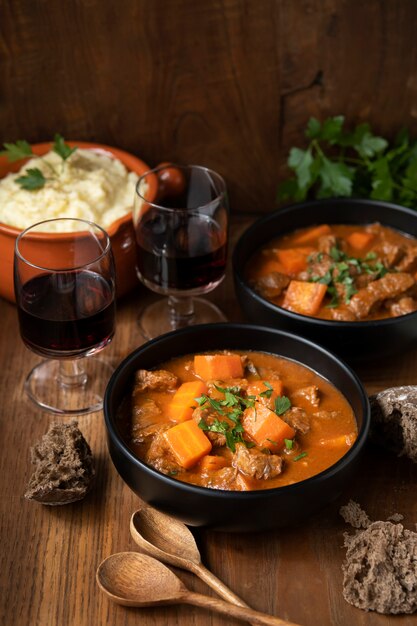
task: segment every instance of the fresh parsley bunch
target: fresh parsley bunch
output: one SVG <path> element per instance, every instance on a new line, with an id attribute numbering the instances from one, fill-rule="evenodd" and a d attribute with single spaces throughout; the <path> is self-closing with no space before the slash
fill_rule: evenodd
<path id="1" fill-rule="evenodd" d="M 26 140 L 19 140 L 14 143 L 3 143 L 4 150 L 0 152 L 0 156 L 6 156 L 10 163 L 20 160 L 39 156 L 34 154 L 30 145 Z M 31 191 L 43 188 L 48 179 L 39 168 L 27 168 L 25 174 L 16 178 L 16 183 L 24 189 Z M 63 164 L 68 158 L 77 148 L 72 148 L 67 144 L 62 136 L 59 133 L 55 134 L 52 150 L 62 158 Z M 51 172 L 51 178 L 56 178 L 60 175 L 48 162 L 42 159 Z"/>
<path id="2" fill-rule="evenodd" d="M 287 163 L 296 176 L 283 182 L 278 189 L 278 201 L 302 201 L 308 198 L 345 197 L 363 197 L 392 202 L 417 209 L 417 141 L 411 140 L 407 130 L 402 130 L 391 144 L 385 138 L 374 135 L 368 123 L 360 123 L 352 131 L 344 130 L 344 115 L 327 118 L 323 123 L 314 118 L 310 118 L 305 134 L 309 142 L 305 149 L 295 147 L 291 148 Z"/>

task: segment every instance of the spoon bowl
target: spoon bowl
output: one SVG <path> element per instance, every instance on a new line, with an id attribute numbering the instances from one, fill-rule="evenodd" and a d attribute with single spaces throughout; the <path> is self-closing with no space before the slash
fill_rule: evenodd
<path id="1" fill-rule="evenodd" d="M 122 552 L 110 556 L 103 561 L 97 569 L 96 578 L 98 586 L 112 601 L 124 606 L 133 607 L 146 607 L 179 603 L 190 604 L 208 609 L 256 624 L 263 624 L 267 626 L 297 626 L 284 620 L 244 607 L 232 605 L 225 601 L 189 591 L 178 577 L 163 564 L 150 556 L 134 552 Z"/>
<path id="2" fill-rule="evenodd" d="M 110 556 L 101 563 L 98 569 L 96 578 L 100 589 L 116 603 L 126 606 L 142 607 L 165 603 L 176 600 L 187 590 L 178 577 L 160 562 L 146 555 L 132 552 L 122 552 Z"/>
<path id="3" fill-rule="evenodd" d="M 131 536 L 139 547 L 147 554 L 154 557 L 163 562 L 189 571 L 198 576 L 218 594 L 227 601 L 240 606 L 248 606 L 208 569 L 201 563 L 201 556 L 192 533 L 185 524 L 173 518 L 150 507 L 143 507 L 132 515 L 130 523 Z"/>

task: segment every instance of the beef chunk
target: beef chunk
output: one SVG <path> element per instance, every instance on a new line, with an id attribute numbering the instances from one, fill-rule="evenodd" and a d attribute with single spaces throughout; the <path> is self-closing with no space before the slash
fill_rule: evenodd
<path id="1" fill-rule="evenodd" d="M 396 244 L 390 242 L 384 241 L 381 245 L 375 248 L 375 252 L 384 265 L 388 268 L 392 268 L 396 266 L 401 260 L 404 257 L 405 251 L 403 247 Z"/>
<path id="2" fill-rule="evenodd" d="M 403 256 L 399 262 L 395 265 L 396 269 L 402 272 L 414 272 L 417 268 L 417 246 L 413 245 L 409 245 L 402 248 L 404 253 Z"/>
<path id="3" fill-rule="evenodd" d="M 210 475 L 204 479 L 204 486 L 222 490 L 235 490 L 235 483 L 237 472 L 236 468 L 230 467 L 225 467 L 215 472 L 210 472 Z"/>
<path id="4" fill-rule="evenodd" d="M 411 614 L 417 610 L 417 533 L 407 530 L 400 524 L 393 524 L 389 522 L 378 521 L 371 524 L 365 530 L 357 532 L 354 536 L 345 535 L 345 545 L 347 549 L 346 558 L 343 564 L 343 595 L 346 601 L 358 608 L 374 611 L 385 614 L 398 614 L 402 613 Z"/>
<path id="5" fill-rule="evenodd" d="M 224 381 L 218 380 L 210 380 L 212 381 L 207 381 L 208 393 L 209 396 L 216 399 L 224 399 L 224 394 L 215 387 L 225 388 L 225 384 Z M 227 387 L 232 387 L 236 389 L 237 393 L 245 392 L 248 386 L 248 382 L 247 379 L 241 378 L 237 378 L 235 379 L 229 379 L 227 382 Z"/>
<path id="6" fill-rule="evenodd" d="M 263 453 L 256 449 L 249 449 L 243 444 L 237 444 L 235 453 L 232 462 L 233 467 L 246 476 L 258 479 L 268 479 L 278 476 L 282 470 L 283 460 L 279 455 Z"/>
<path id="7" fill-rule="evenodd" d="M 330 269 L 334 262 L 331 256 L 322 252 L 317 253 L 312 253 L 309 258 L 309 264 L 307 278 L 305 278 L 300 275 L 299 274 L 298 278 L 307 280 L 310 276 L 319 277 L 323 277 Z"/>
<path id="8" fill-rule="evenodd" d="M 303 398 L 309 402 L 313 407 L 318 407 L 320 402 L 319 391 L 318 387 L 315 385 L 312 385 L 299 389 L 292 394 L 293 398 Z"/>
<path id="9" fill-rule="evenodd" d="M 343 321 L 347 322 L 356 321 L 356 317 L 353 312 L 349 310 L 345 305 L 340 307 L 330 309 L 331 316 L 333 320 L 338 321 Z"/>
<path id="10" fill-rule="evenodd" d="M 178 385 L 178 379 L 176 375 L 166 370 L 150 370 L 139 369 L 135 375 L 135 381 L 133 393 L 135 394 L 147 391 L 163 391 L 174 390 Z"/>
<path id="11" fill-rule="evenodd" d="M 278 297 L 288 285 L 291 279 L 287 275 L 277 272 L 271 272 L 271 273 L 253 280 L 251 282 L 251 286 L 262 296 L 266 298 L 271 298 Z"/>
<path id="12" fill-rule="evenodd" d="M 301 408 L 297 407 L 292 407 L 282 415 L 280 417 L 291 426 L 294 430 L 299 432 L 302 434 L 306 434 L 310 429 L 310 423 L 306 411 Z"/>
<path id="13" fill-rule="evenodd" d="M 408 296 L 404 296 L 396 301 L 390 302 L 388 303 L 388 307 L 391 315 L 395 317 L 411 313 L 417 310 L 417 301 L 412 298 L 413 297 Z"/>
<path id="14" fill-rule="evenodd" d="M 89 446 L 78 427 L 78 423 L 74 420 L 68 424 L 62 423 L 53 424 L 48 431 L 42 438 L 31 450 L 32 462 L 35 466 L 35 470 L 30 479 L 25 498 L 37 501 L 47 505 L 61 505 L 82 499 L 89 491 L 93 483 L 95 473 L 93 457 Z"/>
<path id="15" fill-rule="evenodd" d="M 154 434 L 160 427 L 160 422 L 158 418 L 162 414 L 161 410 L 157 404 L 153 399 L 145 398 L 140 398 L 141 401 L 134 404 L 132 411 L 131 424 L 131 437 L 134 442 L 143 442 L 148 437 Z"/>
<path id="16" fill-rule="evenodd" d="M 145 456 L 145 461 L 158 470 L 165 474 L 175 474 L 183 470 L 174 457 L 165 438 L 164 434 L 170 427 L 168 424 L 160 427 L 158 432 L 154 436 L 151 444 Z"/>
<path id="17" fill-rule="evenodd" d="M 213 411 L 209 408 L 203 407 L 197 407 L 193 412 L 192 417 L 198 425 L 202 419 L 206 424 L 210 426 L 219 419 L 219 415 Z M 205 433 L 214 446 L 222 446 L 226 445 L 226 439 L 224 434 L 208 430 Z"/>
<path id="18" fill-rule="evenodd" d="M 318 247 L 319 251 L 325 253 L 329 255 L 333 247 L 343 251 L 346 247 L 343 239 L 337 238 L 334 234 L 323 235 L 323 236 L 319 237 L 318 242 Z"/>
<path id="19" fill-rule="evenodd" d="M 370 397 L 372 418 L 370 436 L 373 441 L 393 451 L 399 456 L 406 456 L 417 464 L 417 386 L 402 386 L 387 389 Z"/>
<path id="20" fill-rule="evenodd" d="M 381 303 L 386 299 L 395 297 L 403 293 L 413 285 L 414 280 L 411 275 L 404 273 L 389 273 L 379 279 L 369 284 L 366 288 L 362 289 L 352 297 L 348 306 L 358 319 L 362 319 L 366 317 L 376 305 Z"/>

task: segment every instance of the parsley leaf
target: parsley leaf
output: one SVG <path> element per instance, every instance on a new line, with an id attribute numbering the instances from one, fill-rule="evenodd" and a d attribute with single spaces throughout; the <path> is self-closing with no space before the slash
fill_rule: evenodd
<path id="1" fill-rule="evenodd" d="M 6 156 L 9 162 L 12 162 L 33 156 L 32 148 L 28 142 L 23 140 L 19 140 L 14 143 L 3 143 L 5 150 L 1 151 L 0 154 L 2 156 Z"/>
<path id="2" fill-rule="evenodd" d="M 294 457 L 293 461 L 298 461 L 307 456 L 307 452 L 303 452 L 301 453 L 295 457 Z"/>
<path id="3" fill-rule="evenodd" d="M 68 159 L 77 149 L 77 147 L 72 148 L 66 143 L 64 139 L 61 135 L 57 133 L 54 137 L 53 151 L 61 157 L 64 161 Z"/>
<path id="4" fill-rule="evenodd" d="M 284 442 L 287 450 L 291 450 L 293 449 L 294 441 L 293 439 L 286 439 L 285 437 Z"/>
<path id="5" fill-rule="evenodd" d="M 351 129 L 346 129 L 344 115 L 336 115 L 320 121 L 313 117 L 308 120 L 305 135 L 308 143 L 303 146 L 295 146 L 290 149 L 287 162 L 293 176 L 281 182 L 278 192 L 278 201 L 299 201 L 308 198 L 321 198 L 334 196 L 355 197 L 365 197 L 394 202 L 413 208 L 417 207 L 417 139 L 411 139 L 407 130 L 400 131 L 394 141 L 389 141 L 373 132 L 369 123 L 361 123 Z"/>
<path id="6" fill-rule="evenodd" d="M 41 171 L 37 168 L 28 168 L 25 174 L 17 178 L 16 177 L 16 181 L 22 188 L 30 191 L 35 190 L 42 188 L 45 184 L 47 180 Z"/>
<path id="7" fill-rule="evenodd" d="M 283 414 L 292 406 L 289 398 L 285 396 L 278 396 L 275 400 L 275 412 L 278 416 Z"/>
<path id="8" fill-rule="evenodd" d="M 260 393 L 260 397 L 264 397 L 268 399 L 271 398 L 273 392 L 273 388 L 270 384 L 269 382 L 265 381 L 263 383 L 267 389 L 264 391 Z"/>

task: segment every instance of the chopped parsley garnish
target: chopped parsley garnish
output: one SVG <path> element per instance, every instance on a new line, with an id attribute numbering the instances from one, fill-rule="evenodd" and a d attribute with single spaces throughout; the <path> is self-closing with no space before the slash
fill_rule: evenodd
<path id="1" fill-rule="evenodd" d="M 273 392 L 273 388 L 270 384 L 269 382 L 264 381 L 263 383 L 267 389 L 264 391 L 260 393 L 260 397 L 264 397 L 268 399 L 270 398 Z"/>
<path id="2" fill-rule="evenodd" d="M 275 412 L 277 415 L 281 415 L 285 413 L 287 410 L 291 408 L 291 402 L 289 398 L 285 396 L 278 396 L 275 400 Z"/>
<path id="3" fill-rule="evenodd" d="M 303 452 L 301 453 L 295 457 L 294 457 L 293 461 L 298 461 L 307 456 L 307 452 Z"/>
<path id="4" fill-rule="evenodd" d="M 248 448 L 253 446 L 243 439 L 243 434 L 244 430 L 242 425 L 240 419 L 245 409 L 255 406 L 255 396 L 250 395 L 245 398 L 240 395 L 240 389 L 237 387 L 227 387 L 225 388 L 215 385 L 216 390 L 224 394 L 224 400 L 215 400 L 207 395 L 203 395 L 195 399 L 199 406 L 205 408 L 212 408 L 219 416 L 227 418 L 223 420 L 216 418 L 212 419 L 210 424 L 202 418 L 198 425 L 203 431 L 209 431 L 218 433 L 225 436 L 227 447 L 235 453 L 236 443 L 244 443 Z"/>
<path id="5" fill-rule="evenodd" d="M 374 280 L 381 278 L 389 271 L 380 260 L 371 265 L 368 261 L 374 261 L 377 257 L 376 252 L 369 252 L 363 260 L 354 257 L 350 257 L 344 252 L 334 245 L 330 250 L 329 255 L 333 261 L 328 270 L 321 276 L 315 275 L 311 267 L 308 268 L 309 276 L 309 281 L 327 285 L 327 293 L 331 298 L 328 308 L 338 307 L 340 304 L 340 294 L 338 287 L 342 286 L 344 293 L 344 303 L 348 304 L 352 298 L 357 292 L 354 282 L 354 276 L 351 275 L 351 271 L 354 267 L 356 275 L 367 273 L 372 274 Z M 322 262 L 324 254 L 320 252 L 315 255 L 313 254 L 308 257 L 308 262 Z"/>
<path id="6" fill-rule="evenodd" d="M 293 439 L 284 439 L 285 446 L 287 450 L 291 450 L 293 449 L 294 441 Z"/>

